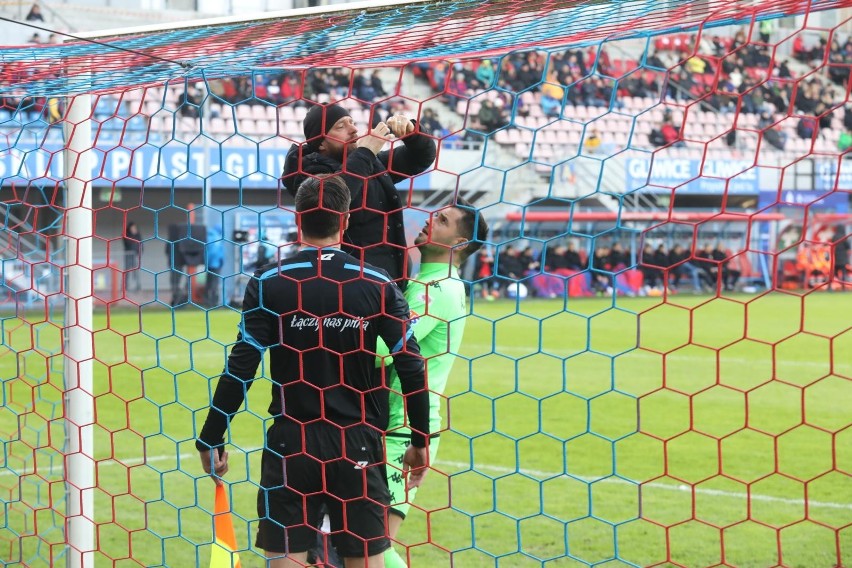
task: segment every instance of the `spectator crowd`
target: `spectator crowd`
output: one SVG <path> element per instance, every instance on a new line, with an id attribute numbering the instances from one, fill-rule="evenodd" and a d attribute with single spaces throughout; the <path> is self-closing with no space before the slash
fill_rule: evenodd
<path id="1" fill-rule="evenodd" d="M 547 298 L 621 295 L 626 296 L 656 296 L 681 293 L 708 294 L 743 291 L 752 287 L 766 284 L 765 277 L 752 267 L 749 250 L 742 248 L 728 248 L 721 241 L 704 243 L 693 250 L 692 242 L 654 243 L 646 242 L 635 252 L 619 241 L 602 243 L 589 250 L 579 246 L 575 239 L 555 239 L 541 249 L 507 243 L 494 247 L 483 247 L 472 263 L 469 279 L 476 285 L 477 295 L 488 301 L 503 297 L 513 298 L 530 296 Z M 836 224 L 831 235 L 815 236 L 813 241 L 804 241 L 796 248 L 796 260 L 778 261 L 779 272 L 773 285 L 780 287 L 811 288 L 826 286 L 852 289 L 852 240 L 844 224 Z"/>
<path id="2" fill-rule="evenodd" d="M 482 249 L 475 261 L 472 280 L 479 284 L 479 293 L 485 300 L 528 295 L 551 298 L 569 296 L 584 296 L 603 295 L 652 296 L 678 292 L 709 293 L 738 290 L 744 278 L 751 276 L 751 269 L 746 251 L 732 252 L 721 245 L 708 243 L 694 252 L 680 243 L 667 248 L 665 244 L 655 246 L 647 243 L 635 254 L 618 241 L 598 246 L 591 252 L 580 249 L 574 241 L 557 241 L 538 252 L 531 246 L 521 247 L 510 245 L 501 246 L 495 260 L 492 250 Z"/>
<path id="3" fill-rule="evenodd" d="M 496 87 L 500 95 L 487 98 L 504 118 L 490 125 L 480 118 L 478 122 L 488 132 L 510 123 L 511 114 L 528 115 L 529 98 L 519 95 L 530 91 L 546 117 L 561 118 L 565 105 L 617 109 L 623 106 L 624 97 L 648 98 L 680 105 L 698 102 L 703 110 L 725 113 L 734 112 L 759 115 L 758 127 L 770 147 L 784 150 L 788 135 L 780 125 L 786 117 L 794 116 L 796 136 L 812 140 L 823 129 L 842 128 L 838 149 L 843 152 L 852 147 L 852 110 L 843 107 L 852 63 L 852 37 L 842 40 L 834 33 L 830 44 L 824 31 L 809 37 L 804 30 L 794 36 L 788 57 L 771 42 L 779 40 L 771 21 L 761 23 L 751 41 L 742 28 L 731 37 L 715 34 L 663 36 L 654 41 L 654 50 L 642 61 L 612 59 L 606 48 L 571 49 L 559 52 L 530 51 L 514 52 L 498 60 L 438 61 L 416 65 L 414 69 L 453 109 L 461 102 Z M 648 137 L 652 147 L 676 144 L 680 138 L 680 129 L 669 113 Z M 733 129 L 727 140 L 732 147 L 737 141 Z M 491 114 L 496 110 L 489 107 L 484 113 Z"/>
<path id="4" fill-rule="evenodd" d="M 852 62 L 852 39 L 822 32 L 799 32 L 792 38 L 789 51 L 775 48 L 779 38 L 771 22 L 763 22 L 750 39 L 742 28 L 731 37 L 709 33 L 658 37 L 641 61 L 633 60 L 617 47 L 601 46 L 550 52 L 534 50 L 512 52 L 500 58 L 412 63 L 411 70 L 429 82 L 437 95 L 455 111 L 467 114 L 466 102 L 474 97 L 479 102 L 465 124 L 479 136 L 513 125 L 515 116 L 529 116 L 532 105 L 538 105 L 544 117 L 561 118 L 566 105 L 606 109 L 621 109 L 626 97 L 655 100 L 673 105 L 699 104 L 702 110 L 724 113 L 734 112 L 757 115 L 757 127 L 768 147 L 784 150 L 791 134 L 806 140 L 817 138 L 822 130 L 840 128 L 837 146 L 843 152 L 852 147 L 852 111 L 837 101 L 844 101 Z M 215 101 L 230 105 L 253 104 L 306 106 L 324 96 L 332 100 L 352 99 L 375 111 L 376 121 L 397 110 L 421 115 L 429 133 L 440 137 L 450 134 L 434 109 L 424 104 L 421 109 L 386 86 L 378 69 L 314 68 L 303 70 L 278 70 L 207 82 Z M 679 145 L 682 136 L 680 119 L 668 111 L 648 135 L 649 146 Z M 202 96 L 186 92 L 180 112 L 183 116 L 198 117 Z M 588 152 L 593 154 L 608 137 L 606 132 L 596 131 L 590 142 L 583 140 Z M 37 2 L 26 16 L 29 22 L 45 21 Z M 58 42 L 55 35 L 43 41 L 37 31 L 31 39 L 32 43 Z M 730 145 L 736 145 L 736 129 L 725 137 Z M 15 69 L 3 69 L 8 80 L 14 81 Z M 785 120 L 795 121 L 795 128 L 784 128 Z M 6 108 L 21 101 L 6 101 Z"/>

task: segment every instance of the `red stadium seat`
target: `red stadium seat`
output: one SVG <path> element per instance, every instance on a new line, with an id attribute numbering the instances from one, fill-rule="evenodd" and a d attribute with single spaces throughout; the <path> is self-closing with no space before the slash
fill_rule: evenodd
<path id="1" fill-rule="evenodd" d="M 628 284 L 635 290 L 641 289 L 644 283 L 644 276 L 641 270 L 635 268 L 630 270 L 626 273 L 627 275 Z"/>
<path id="2" fill-rule="evenodd" d="M 590 294 L 586 285 L 586 273 L 577 273 L 567 279 L 568 285 L 568 295 L 571 297 L 577 297 L 588 296 Z"/>

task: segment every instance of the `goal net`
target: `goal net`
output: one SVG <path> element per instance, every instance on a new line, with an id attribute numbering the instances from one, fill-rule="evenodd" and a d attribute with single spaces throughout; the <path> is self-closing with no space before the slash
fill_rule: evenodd
<path id="1" fill-rule="evenodd" d="M 848 101 L 852 43 L 848 1 L 588 0 L 386 2 L 272 14 L 254 20 L 196 22 L 170 29 L 139 28 L 45 45 L 1 49 L 0 234 L 0 565 L 187 566 L 236 561 L 214 542 L 214 485 L 202 470 L 195 443 L 241 320 L 242 293 L 256 266 L 292 255 L 298 247 L 293 200 L 281 180 L 289 151 L 305 143 L 304 117 L 314 104 L 346 108 L 360 134 L 397 113 L 417 121 L 417 134 L 433 140 L 437 157 L 427 169 L 396 184 L 409 245 L 433 212 L 464 196 L 492 227 L 482 249 L 459 268 L 467 290 L 465 329 L 441 402 L 440 449 L 393 545 L 409 566 L 844 566 L 852 560 L 852 433 L 847 406 L 852 397 L 852 269 L 849 258 L 852 116 Z M 260 460 L 269 417 L 270 368 L 262 364 L 257 383 L 228 430 L 231 469 L 225 477 L 241 565 L 263 565 L 263 553 L 255 548 Z M 420 256 L 411 248 L 413 275 Z"/>

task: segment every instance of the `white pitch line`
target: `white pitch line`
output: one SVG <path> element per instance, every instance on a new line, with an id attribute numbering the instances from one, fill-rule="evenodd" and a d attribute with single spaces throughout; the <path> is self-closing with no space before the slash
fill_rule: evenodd
<path id="1" fill-rule="evenodd" d="M 676 485 L 656 482 L 642 484 L 643 489 L 649 488 L 711 496 L 742 499 L 799 506 L 805 506 L 804 499 L 795 499 L 765 495 L 701 488 L 696 488 L 686 485 Z M 633 482 L 617 477 L 606 477 L 600 478 L 577 476 L 569 476 L 564 473 L 522 468 L 514 469 L 502 466 L 477 464 L 477 469 L 505 475 L 515 473 L 541 478 L 551 479 L 562 478 L 574 479 L 587 483 L 607 483 L 639 487 L 639 483 Z M 198 459 L 196 453 L 185 453 L 177 455 L 160 455 L 120 462 L 113 460 L 103 460 L 97 464 L 101 467 L 118 465 L 133 466 L 172 460 L 185 460 Z M 811 500 L 807 502 L 808 507 L 848 510 L 852 510 L 852 503 L 827 502 Z M 469 471 L 477 471 L 467 462 L 439 461 L 437 465 L 468 469 L 449 474 L 455 475 Z M 2 470 L 0 476 L 20 475 L 19 473 L 8 470 Z M 262 448 L 247 448 L 240 453 L 254 452 Z M 62 468 L 50 468 L 49 473 L 60 473 Z"/>
<path id="2" fill-rule="evenodd" d="M 612 355 L 591 350 L 586 350 L 566 355 L 561 355 L 555 352 L 549 352 L 546 347 L 541 347 L 537 345 L 523 346 L 500 346 L 484 344 L 465 344 L 465 348 L 469 348 L 475 350 L 481 348 L 490 350 L 469 355 L 457 354 L 459 359 L 472 359 L 490 355 L 510 355 L 514 353 L 520 355 L 550 355 L 561 359 L 565 356 L 568 363 L 574 357 L 585 354 L 593 354 L 608 358 L 613 357 L 622 359 L 626 356 L 640 356 L 662 360 L 662 355 L 638 347 L 634 347 L 618 355 Z M 817 361 L 789 361 L 781 359 L 776 359 L 776 365 L 785 366 L 825 369 L 827 373 L 830 366 L 830 361 L 821 362 Z M 671 354 L 666 357 L 666 361 L 715 363 L 715 356 L 700 357 L 692 355 Z M 772 363 L 772 359 L 734 357 L 722 356 L 720 360 L 721 364 L 742 364 L 753 365 L 760 362 Z M 694 343 L 688 345 L 694 347 Z"/>
<path id="3" fill-rule="evenodd" d="M 642 484 L 643 489 L 651 488 L 671 491 L 692 493 L 694 490 L 695 494 L 735 498 L 747 498 L 753 501 L 761 501 L 804 506 L 805 502 L 803 499 L 795 499 L 756 494 L 749 495 L 745 493 L 692 487 L 687 485 L 676 485 L 656 482 Z M 563 473 L 559 473 L 525 469 L 514 469 L 498 466 L 476 464 L 479 470 L 487 470 L 503 474 L 520 473 L 535 477 L 544 477 L 550 479 L 558 477 L 564 477 L 588 483 L 608 483 L 634 486 L 638 488 L 640 484 L 618 477 L 609 477 L 597 478 L 578 476 L 569 476 Z M 809 507 L 848 509 L 852 510 L 852 503 L 823 502 L 811 500 L 807 502 Z M 439 465 L 445 465 L 453 467 L 466 467 L 471 471 L 475 471 L 470 464 L 461 462 L 439 462 Z"/>

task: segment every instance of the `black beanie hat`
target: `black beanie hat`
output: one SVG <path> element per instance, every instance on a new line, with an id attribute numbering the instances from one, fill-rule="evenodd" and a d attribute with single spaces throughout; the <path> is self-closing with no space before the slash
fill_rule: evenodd
<path id="1" fill-rule="evenodd" d="M 319 151 L 319 146 L 322 142 L 322 136 L 328 133 L 335 123 L 342 118 L 351 116 L 349 111 L 340 105 L 334 104 L 325 105 L 315 104 L 307 113 L 303 123 L 304 133 L 307 145 L 310 150 L 314 152 Z"/>

